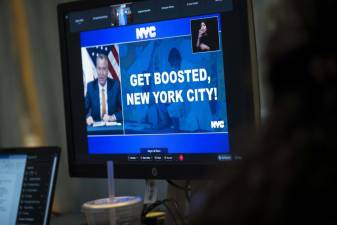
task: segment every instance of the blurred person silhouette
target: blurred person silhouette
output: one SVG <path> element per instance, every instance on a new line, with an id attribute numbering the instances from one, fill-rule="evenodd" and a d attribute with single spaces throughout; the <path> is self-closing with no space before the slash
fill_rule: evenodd
<path id="1" fill-rule="evenodd" d="M 202 102 L 189 102 L 188 101 L 184 102 L 172 103 L 168 105 L 168 113 L 172 122 L 172 127 L 180 132 L 204 132 L 210 129 L 209 123 L 212 119 L 212 114 L 209 102 L 206 101 Z M 172 71 L 178 71 L 183 69 L 182 63 L 184 60 L 179 50 L 175 47 L 170 49 L 167 60 L 168 60 L 169 66 Z M 172 84 L 172 90 L 178 89 L 186 90 L 190 87 L 192 87 L 187 84 Z"/>
<path id="2" fill-rule="evenodd" d="M 140 119 L 141 122 L 150 124 L 151 128 L 155 131 L 165 130 L 170 128 L 171 122 L 167 109 L 167 105 L 159 102 L 155 104 L 155 100 L 151 95 L 149 102 L 149 104 L 144 107 L 145 109 L 144 115 L 141 116 Z M 150 81 L 149 85 L 144 85 L 142 88 L 142 92 L 145 93 L 150 93 L 154 91 L 155 91 L 155 86 L 153 80 L 150 79 Z M 145 71 L 142 73 L 146 73 Z"/>
<path id="3" fill-rule="evenodd" d="M 127 13 L 126 4 L 121 4 L 117 9 L 118 22 L 119 26 L 122 26 L 127 25 L 128 20 L 127 19 Z"/>
<path id="4" fill-rule="evenodd" d="M 198 209 L 194 208 L 190 223 L 194 225 L 214 225 L 223 224 L 234 225 L 267 224 L 271 225 L 280 224 L 337 224 L 337 214 L 335 209 L 337 186 L 336 180 L 337 176 L 337 45 L 337 36 L 335 31 L 337 16 L 337 0 L 331 0 L 321 1 L 317 0 L 284 0 L 278 2 L 273 15 L 280 15 L 275 18 L 275 29 L 269 39 L 266 55 L 268 62 L 268 78 L 272 93 L 272 99 L 269 116 L 264 123 L 252 148 L 242 148 L 244 159 L 216 174 L 218 179 L 207 192 L 205 199 Z M 192 207 L 198 206 L 192 202 Z"/>

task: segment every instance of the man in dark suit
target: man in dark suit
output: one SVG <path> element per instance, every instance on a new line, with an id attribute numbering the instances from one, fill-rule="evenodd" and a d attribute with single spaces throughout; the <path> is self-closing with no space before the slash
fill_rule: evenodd
<path id="1" fill-rule="evenodd" d="M 96 121 L 112 122 L 113 121 L 122 121 L 121 103 L 121 99 L 120 86 L 119 82 L 108 77 L 108 60 L 107 56 L 103 54 L 99 54 L 96 59 L 96 66 L 98 78 L 92 81 L 87 84 L 87 93 L 85 99 L 86 121 L 87 125 L 92 125 Z"/>

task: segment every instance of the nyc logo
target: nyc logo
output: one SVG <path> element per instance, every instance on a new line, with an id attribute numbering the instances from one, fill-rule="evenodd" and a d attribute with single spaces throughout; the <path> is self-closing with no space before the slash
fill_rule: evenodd
<path id="1" fill-rule="evenodd" d="M 154 26 L 150 26 L 146 27 L 136 28 L 136 39 L 138 40 L 140 39 L 155 38 L 157 34 L 156 33 L 156 27 Z"/>
<path id="2" fill-rule="evenodd" d="M 221 127 L 221 129 L 225 127 L 225 125 L 224 121 L 211 121 L 211 128 L 214 129 L 220 129 Z"/>

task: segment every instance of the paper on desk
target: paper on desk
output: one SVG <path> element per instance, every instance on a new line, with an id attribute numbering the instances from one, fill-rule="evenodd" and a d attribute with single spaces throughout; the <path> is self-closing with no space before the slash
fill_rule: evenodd
<path id="1" fill-rule="evenodd" d="M 99 122 L 94 122 L 93 127 L 109 126 L 121 126 L 122 124 L 123 123 L 113 122 L 107 122 L 101 121 Z"/>
<path id="2" fill-rule="evenodd" d="M 113 122 L 106 122 L 106 124 L 105 122 L 106 126 L 121 126 L 122 124 L 123 123 Z"/>
<path id="3" fill-rule="evenodd" d="M 95 122 L 93 123 L 93 127 L 96 127 L 105 126 L 105 122 L 103 121 L 99 121 L 101 122 Z"/>

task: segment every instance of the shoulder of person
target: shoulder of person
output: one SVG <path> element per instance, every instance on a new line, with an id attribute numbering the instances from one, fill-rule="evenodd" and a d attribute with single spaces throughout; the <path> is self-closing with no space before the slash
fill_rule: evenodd
<path id="1" fill-rule="evenodd" d="M 87 87 L 90 88 L 95 87 L 96 84 L 97 86 L 98 80 L 96 79 L 87 83 Z"/>
<path id="2" fill-rule="evenodd" d="M 111 87 L 115 86 L 119 86 L 119 81 L 116 80 L 111 78 L 107 78 L 108 86 L 112 86 Z"/>
<path id="3" fill-rule="evenodd" d="M 95 79 L 93 80 L 89 82 L 88 81 L 88 85 L 93 85 L 97 83 L 98 81 L 98 79 Z"/>

